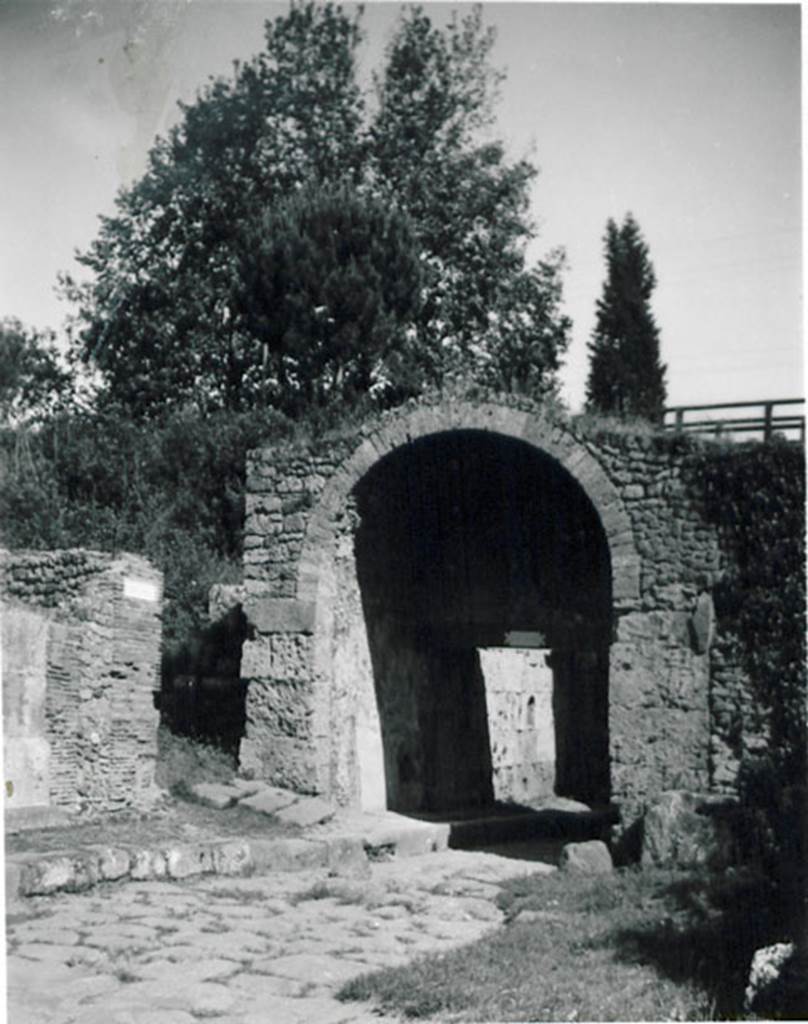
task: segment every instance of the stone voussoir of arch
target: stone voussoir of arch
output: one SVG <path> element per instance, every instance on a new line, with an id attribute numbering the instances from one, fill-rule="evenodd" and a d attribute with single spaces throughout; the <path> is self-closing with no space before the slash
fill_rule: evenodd
<path id="1" fill-rule="evenodd" d="M 297 596 L 300 601 L 316 601 L 318 567 L 324 538 L 330 534 L 335 511 L 344 507 L 353 488 L 376 463 L 403 446 L 422 437 L 459 430 L 481 430 L 524 442 L 556 460 L 576 481 L 590 500 L 601 521 L 612 558 L 613 592 L 623 600 L 639 594 L 639 558 L 633 543 L 632 527 L 617 490 L 596 458 L 562 423 L 551 417 L 539 406 L 524 407 L 507 403 L 450 400 L 441 402 L 405 406 L 384 415 L 358 433 L 356 447 L 328 481 L 309 522 L 300 561 Z"/>

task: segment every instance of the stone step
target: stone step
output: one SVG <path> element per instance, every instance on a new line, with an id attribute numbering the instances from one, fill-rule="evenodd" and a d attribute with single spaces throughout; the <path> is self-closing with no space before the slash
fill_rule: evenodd
<path id="1" fill-rule="evenodd" d="M 566 811 L 553 809 L 540 810 L 527 810 L 506 814 L 481 815 L 475 818 L 465 818 L 449 822 L 449 847 L 457 849 L 467 849 L 472 847 L 533 839 L 548 839 L 566 841 L 583 841 L 603 838 L 618 820 L 615 812 L 610 810 Z"/>

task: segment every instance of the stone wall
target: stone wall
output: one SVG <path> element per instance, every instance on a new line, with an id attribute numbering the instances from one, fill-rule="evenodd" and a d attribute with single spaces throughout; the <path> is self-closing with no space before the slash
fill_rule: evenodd
<path id="1" fill-rule="evenodd" d="M 2 608 L 2 667 L 4 723 L 4 771 L 7 811 L 48 807 L 73 812 L 97 812 L 150 805 L 156 794 L 154 781 L 158 718 L 153 699 L 158 682 L 161 633 L 162 576 L 146 560 L 132 555 L 70 550 L 52 552 L 0 550 L 0 604 Z"/>
<path id="2" fill-rule="evenodd" d="M 722 789 L 733 779 L 739 747 L 730 734 L 739 725 L 725 707 L 739 703 L 739 666 L 725 662 L 711 674 L 709 645 L 697 627 L 726 559 L 717 531 L 706 521 L 691 474 L 701 449 L 698 440 L 667 435 L 596 432 L 556 419 L 539 407 L 511 399 L 492 401 L 422 401 L 388 413 L 356 430 L 286 450 L 262 449 L 249 456 L 243 602 L 255 636 L 245 644 L 241 673 L 247 682 L 247 728 L 241 763 L 265 777 L 310 792 L 323 792 L 347 803 L 378 803 L 380 765 L 390 779 L 392 737 L 416 729 L 423 750 L 425 699 L 413 697 L 427 674 L 419 664 L 438 641 L 407 643 L 407 607 L 418 609 L 426 592 L 437 609 L 453 600 L 452 591 L 405 591 L 401 600 L 390 598 L 400 637 L 394 666 L 382 665 L 391 647 L 381 636 L 392 627 L 376 608 L 374 593 L 387 600 L 383 583 L 374 591 L 362 577 L 361 540 L 378 515 L 363 497 L 373 489 L 365 482 L 380 478 L 382 501 L 406 514 L 391 480 L 422 439 L 432 438 L 450 476 L 452 439 L 465 431 L 472 452 L 475 437 L 500 444 L 503 455 L 523 460 L 529 476 L 532 456 L 544 483 L 536 492 L 545 512 L 529 537 L 512 540 L 518 547 L 507 556 L 510 582 L 501 592 L 513 607 L 495 623 L 489 612 L 467 611 L 477 633 L 463 644 L 501 645 L 503 629 L 542 629 L 554 654 L 559 701 L 583 707 L 581 731 L 569 730 L 556 753 L 571 796 L 610 796 L 622 804 L 628 818 L 664 788 Z M 564 541 L 562 528 L 570 501 L 581 508 L 581 542 L 591 565 L 606 551 L 606 608 L 585 591 L 604 587 L 594 569 L 590 587 L 582 575 L 563 597 L 565 565 L 575 572 L 575 546 Z M 431 516 L 466 518 L 472 526 L 489 514 L 482 498 L 467 498 L 474 473 L 462 468 L 456 492 L 420 496 L 422 533 Z M 398 678 L 389 695 L 399 709 L 391 713 L 377 691 L 381 670 Z M 467 559 L 483 582 L 497 572 L 496 559 L 484 570 L 485 551 Z M 537 566 L 527 585 L 511 578 L 523 559 Z M 401 543 L 418 545 L 389 526 L 390 565 Z M 558 559 L 544 592 L 540 565 L 546 557 Z M 519 594 L 535 612 L 534 621 L 520 620 Z M 563 558 L 548 552 L 546 536 L 565 549 Z M 552 594 L 559 593 L 563 615 L 552 617 Z M 399 784 L 406 787 L 407 768 L 396 767 Z M 596 528 L 586 518 L 584 504 L 593 511 Z M 602 760 L 586 753 L 600 744 Z M 397 588 L 398 570 L 390 578 L 389 587 Z"/>

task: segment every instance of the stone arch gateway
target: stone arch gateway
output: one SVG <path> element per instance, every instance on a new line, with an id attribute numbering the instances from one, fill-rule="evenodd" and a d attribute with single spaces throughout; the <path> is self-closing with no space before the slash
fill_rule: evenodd
<path id="1" fill-rule="evenodd" d="M 632 460 L 582 438 L 535 406 L 470 400 L 410 404 L 352 432 L 296 448 L 254 451 L 249 464 L 243 603 L 252 631 L 242 655 L 242 676 L 247 683 L 247 724 L 240 762 L 259 777 L 359 807 L 427 811 L 537 795 L 545 787 L 593 802 L 613 797 L 629 809 L 648 795 L 676 784 L 704 790 L 709 774 L 708 670 L 706 655 L 691 648 L 688 625 L 708 557 L 684 550 L 706 542 L 677 528 L 674 502 L 668 516 L 652 490 L 633 481 Z M 648 556 L 646 520 L 662 535 L 659 558 Z M 679 578 L 652 571 L 655 563 L 673 557 Z M 552 707 L 549 726 L 536 711 Z"/>

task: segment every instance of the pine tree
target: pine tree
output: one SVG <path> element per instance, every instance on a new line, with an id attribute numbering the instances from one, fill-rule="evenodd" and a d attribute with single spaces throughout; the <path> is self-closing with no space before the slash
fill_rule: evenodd
<path id="1" fill-rule="evenodd" d="M 650 307 L 650 297 L 656 285 L 656 278 L 647 247 L 636 221 L 629 212 L 620 228 L 612 218 L 608 222 L 604 239 L 607 273 L 602 296 L 597 304 L 597 321 L 589 347 L 590 369 L 586 391 L 587 410 L 626 416 L 639 416 L 658 423 L 663 419 L 666 398 L 665 367 L 660 361 L 659 331 Z"/>

